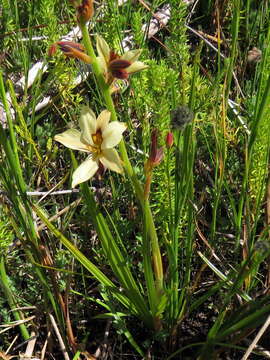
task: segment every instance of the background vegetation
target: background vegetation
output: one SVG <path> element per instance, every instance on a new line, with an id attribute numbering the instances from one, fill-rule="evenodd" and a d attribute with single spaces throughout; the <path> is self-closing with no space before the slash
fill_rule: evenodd
<path id="1" fill-rule="evenodd" d="M 124 137 L 132 168 L 139 182 L 145 183 L 144 165 L 148 158 L 152 130 L 159 129 L 159 143 L 164 149 L 164 160 L 154 168 L 149 202 L 155 225 L 164 271 L 164 285 L 162 293 L 156 291 L 152 262 L 153 248 L 148 247 L 149 214 L 135 195 L 129 177 L 107 171 L 103 177 L 97 177 L 71 192 L 71 176 L 78 163 L 85 158 L 84 154 L 70 151 L 53 140 L 54 135 L 71 127 L 77 128 L 81 105 L 88 103 L 97 115 L 106 107 L 102 93 L 91 71 L 91 66 L 65 57 L 58 51 L 54 57 L 48 56 L 48 48 L 76 26 L 76 11 L 69 1 L 1 1 L 0 6 L 1 21 L 0 28 L 0 142 L 1 148 L 0 163 L 0 358 L 7 359 L 27 352 L 28 344 L 33 343 L 32 356 L 43 359 L 131 359 L 269 359 L 269 256 L 270 192 L 269 188 L 270 60 L 270 40 L 269 1 L 242 0 L 203 0 L 187 3 L 179 0 L 143 2 L 126 1 L 122 5 L 113 0 L 95 4 L 95 13 L 88 30 L 95 45 L 95 34 L 102 35 L 111 46 L 121 54 L 123 37 L 133 35 L 133 48 L 143 49 L 141 58 L 150 67 L 119 84 L 122 90 L 112 96 L 119 120 L 128 124 Z M 170 6 L 170 20 L 149 40 L 146 35 L 151 18 L 166 5 Z M 29 71 L 40 60 L 42 67 L 31 86 L 27 86 Z M 166 149 L 165 138 L 170 130 L 174 136 L 174 146 Z M 40 110 L 34 109 L 45 98 L 50 98 L 48 105 Z M 77 76 L 84 76 L 78 85 Z M 18 81 L 24 76 L 25 83 Z"/>

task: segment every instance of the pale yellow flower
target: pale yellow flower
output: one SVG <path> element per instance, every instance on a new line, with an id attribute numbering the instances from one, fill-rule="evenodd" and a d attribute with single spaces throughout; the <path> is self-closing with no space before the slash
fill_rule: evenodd
<path id="1" fill-rule="evenodd" d="M 123 54 L 124 55 L 119 55 L 109 48 L 109 46 L 105 40 L 97 34 L 97 40 L 96 44 L 98 55 L 97 59 L 104 73 L 106 82 L 110 84 L 116 79 L 122 79 L 120 80 L 128 79 L 129 75 L 147 68 L 148 66 L 141 61 L 137 61 L 142 51 L 143 50 L 138 49 L 129 51 Z"/>
<path id="2" fill-rule="evenodd" d="M 90 154 L 84 162 L 74 171 L 72 179 L 72 187 L 88 180 L 95 174 L 99 167 L 99 161 L 106 168 L 119 173 L 123 172 L 122 162 L 117 152 L 114 148 L 121 141 L 123 132 L 126 130 L 126 126 L 123 122 L 114 121 L 109 123 L 111 113 L 107 110 L 102 111 L 97 119 L 93 112 L 87 105 L 82 108 L 79 124 L 81 132 L 75 129 L 70 129 L 62 133 L 55 136 L 54 139 L 69 148 L 75 150 L 86 152 Z"/>

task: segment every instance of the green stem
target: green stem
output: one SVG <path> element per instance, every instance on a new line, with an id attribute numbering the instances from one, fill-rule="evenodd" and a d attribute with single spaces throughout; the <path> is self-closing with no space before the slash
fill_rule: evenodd
<path id="1" fill-rule="evenodd" d="M 171 152 L 169 147 L 167 151 L 166 166 L 166 174 L 168 186 L 168 192 L 169 210 L 169 217 L 170 231 L 170 233 L 172 228 L 173 230 L 173 222 L 172 205 L 172 195 L 171 184 L 170 167 L 170 160 Z"/>

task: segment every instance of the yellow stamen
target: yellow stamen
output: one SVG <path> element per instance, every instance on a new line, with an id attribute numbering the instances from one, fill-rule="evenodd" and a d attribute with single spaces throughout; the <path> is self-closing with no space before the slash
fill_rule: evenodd
<path id="1" fill-rule="evenodd" d="M 99 130 L 94 134 L 92 134 L 92 137 L 94 144 L 98 146 L 99 147 L 101 146 L 103 139 L 102 137 L 101 130 Z"/>

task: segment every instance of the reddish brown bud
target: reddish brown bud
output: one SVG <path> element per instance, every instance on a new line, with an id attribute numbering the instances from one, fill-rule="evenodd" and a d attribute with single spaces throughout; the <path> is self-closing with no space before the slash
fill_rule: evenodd
<path id="1" fill-rule="evenodd" d="M 125 69 L 131 65 L 131 62 L 130 62 L 126 60 L 118 59 L 114 59 L 116 60 L 112 60 L 109 64 L 109 69 L 113 77 L 116 78 L 123 80 L 128 78 L 129 74 L 128 73 Z"/>
<path id="2" fill-rule="evenodd" d="M 132 63 L 126 60 L 121 59 L 117 59 L 112 61 L 111 61 L 109 65 L 109 66 L 111 70 L 115 70 L 124 69 L 130 66 L 131 64 Z"/>
<path id="3" fill-rule="evenodd" d="M 118 69 L 120 70 L 112 70 L 111 73 L 113 77 L 118 79 L 123 80 L 127 79 L 129 75 L 128 72 L 122 69 Z"/>
<path id="4" fill-rule="evenodd" d="M 166 142 L 166 146 L 168 149 L 172 147 L 174 140 L 173 134 L 172 132 L 168 132 L 166 137 L 166 141 L 164 142 Z"/>
<path id="5" fill-rule="evenodd" d="M 60 41 L 53 44 L 49 49 L 49 50 L 48 54 L 53 56 L 56 51 L 56 45 L 58 45 L 60 49 L 64 54 L 66 56 L 72 58 L 76 58 L 81 60 L 86 63 L 91 63 L 92 61 L 90 57 L 84 52 L 84 48 L 81 44 L 73 42 L 67 41 Z"/>
<path id="6" fill-rule="evenodd" d="M 158 148 L 158 131 L 159 130 L 155 129 L 152 131 L 151 138 L 151 147 L 149 159 L 151 162 L 153 166 L 155 166 L 159 165 L 163 158 L 163 148 Z"/>
<path id="7" fill-rule="evenodd" d="M 148 199 L 150 193 L 150 189 L 152 178 L 152 174 L 153 168 L 159 165 L 162 160 L 164 155 L 162 147 L 158 148 L 158 131 L 159 130 L 155 129 L 152 132 L 151 137 L 151 141 L 149 158 L 146 162 L 144 167 L 144 171 L 146 176 L 146 180 L 144 188 L 144 199 Z"/>
<path id="8" fill-rule="evenodd" d="M 77 7 L 77 19 L 79 24 L 84 24 L 86 23 L 92 18 L 94 13 L 93 0 L 82 0 L 81 4 L 78 6 Z"/>
<path id="9" fill-rule="evenodd" d="M 61 51 L 62 51 L 68 56 L 72 57 L 73 53 L 74 50 L 82 52 L 84 51 L 84 46 L 78 43 L 73 42 L 69 41 L 60 41 L 56 43 L 59 47 Z"/>

